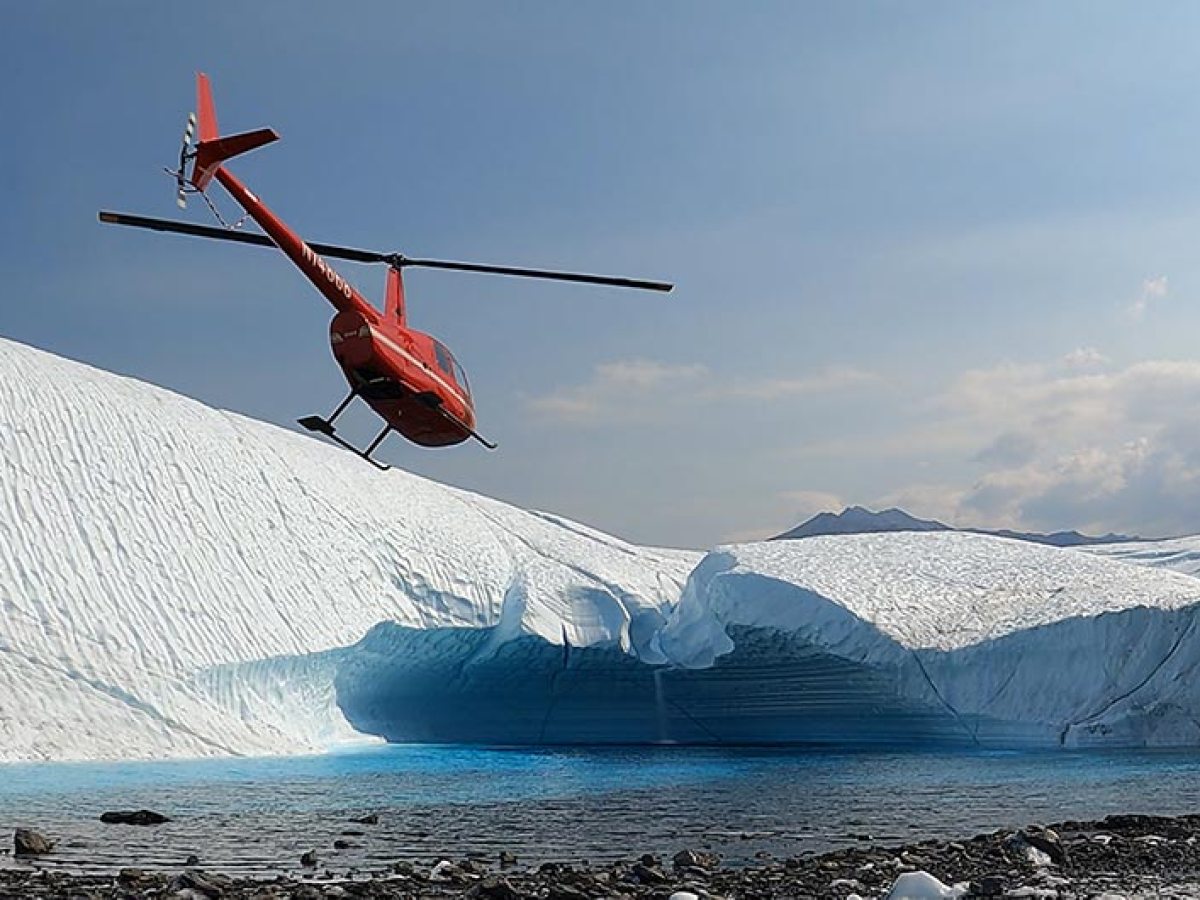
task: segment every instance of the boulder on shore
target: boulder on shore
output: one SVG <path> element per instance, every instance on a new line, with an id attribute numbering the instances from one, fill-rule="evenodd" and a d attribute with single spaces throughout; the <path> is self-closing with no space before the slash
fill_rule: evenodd
<path id="1" fill-rule="evenodd" d="M 55 843 L 42 834 L 31 829 L 17 828 L 14 835 L 14 856 L 29 856 L 44 855 L 52 852 Z"/>

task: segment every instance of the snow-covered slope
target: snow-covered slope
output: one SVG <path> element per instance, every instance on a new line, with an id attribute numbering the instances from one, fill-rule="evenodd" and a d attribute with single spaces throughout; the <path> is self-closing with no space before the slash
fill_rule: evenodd
<path id="1" fill-rule="evenodd" d="M 636 652 L 638 635 L 673 603 L 698 554 L 639 548 L 561 519 L 519 509 L 395 470 L 379 474 L 344 452 L 298 434 L 209 408 L 157 388 L 0 339 L 0 759 L 300 751 L 352 734 L 334 702 L 331 652 L 354 644 L 382 621 L 414 629 L 488 629 L 495 643 L 527 635 L 552 644 L 610 644 Z"/>
<path id="2" fill-rule="evenodd" d="M 129 757 L 309 751 L 350 739 L 521 742 L 639 742 L 1034 745 L 1200 744 L 1200 578 L 1111 557 L 1186 566 L 1200 539 L 1081 552 L 957 532 L 844 535 L 721 548 L 705 554 L 637 547 L 552 515 L 529 512 L 395 470 L 379 473 L 335 447 L 13 343 L 0 340 L 0 759 Z"/>
<path id="3" fill-rule="evenodd" d="M 772 542 L 743 545 L 711 553 L 689 581 L 686 600 L 660 637 L 663 648 L 676 648 L 674 659 L 695 665 L 680 655 L 690 650 L 713 653 L 720 644 L 719 638 L 700 639 L 688 633 L 700 623 L 710 628 L 717 622 L 807 629 L 829 641 L 830 625 L 821 614 L 830 611 L 871 623 L 878 636 L 906 649 L 951 651 L 1065 620 L 1116 612 L 1139 606 L 1174 609 L 1200 601 L 1200 581 L 1166 571 L 1148 572 L 1082 552 L 1070 552 L 1010 539 L 957 532 L 906 532 L 813 537 L 801 544 Z M 781 597 L 769 604 L 768 590 L 729 592 L 728 585 L 746 577 L 767 586 L 785 584 L 803 591 L 810 604 L 801 606 Z"/>
<path id="4" fill-rule="evenodd" d="M 1200 535 L 1163 540 L 1126 542 L 1087 547 L 1088 552 L 1107 557 L 1141 565 L 1172 570 L 1200 577 Z"/>

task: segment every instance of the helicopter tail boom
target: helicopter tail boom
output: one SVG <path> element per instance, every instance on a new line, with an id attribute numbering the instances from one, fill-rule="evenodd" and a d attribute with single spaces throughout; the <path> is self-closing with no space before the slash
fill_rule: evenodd
<path id="1" fill-rule="evenodd" d="M 197 73 L 197 87 L 198 133 L 200 141 L 196 148 L 195 162 L 190 182 L 199 190 L 203 191 L 215 175 L 222 163 L 232 158 L 279 139 L 279 135 L 272 129 L 266 128 L 220 138 L 209 78 L 203 73 Z"/>

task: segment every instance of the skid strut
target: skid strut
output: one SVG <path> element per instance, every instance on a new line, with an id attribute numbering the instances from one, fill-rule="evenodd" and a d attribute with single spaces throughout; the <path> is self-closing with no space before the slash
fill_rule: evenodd
<path id="1" fill-rule="evenodd" d="M 307 416 L 297 420 L 300 425 L 310 431 L 321 433 L 339 445 L 363 459 L 381 471 L 386 471 L 392 467 L 374 459 L 371 455 L 389 434 L 392 429 L 390 425 L 385 426 L 365 450 L 361 450 L 339 436 L 333 423 L 359 394 L 359 388 L 355 386 L 327 419 L 319 416 Z"/>

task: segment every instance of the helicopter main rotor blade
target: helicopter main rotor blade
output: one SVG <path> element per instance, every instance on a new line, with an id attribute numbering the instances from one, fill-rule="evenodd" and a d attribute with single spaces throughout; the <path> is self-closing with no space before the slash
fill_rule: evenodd
<path id="1" fill-rule="evenodd" d="M 362 263 L 386 263 L 398 268 L 413 267 L 492 274 L 593 284 L 667 292 L 673 290 L 673 283 L 557 271 L 429 259 L 410 258 L 398 253 L 385 253 L 322 243 L 306 242 L 313 251 L 324 256 Z M 266 235 L 217 227 L 108 211 L 99 211 L 99 220 L 103 223 L 120 225 L 265 247 L 276 247 L 275 243 Z"/>
<path id="2" fill-rule="evenodd" d="M 428 259 L 416 259 L 399 256 L 394 258 L 393 264 L 405 267 L 417 267 L 504 275 L 531 278 L 594 284 L 668 292 L 673 289 L 673 284 L 669 283 L 645 280 L 548 270 L 521 268 Z"/>
<path id="3" fill-rule="evenodd" d="M 266 235 L 223 228 L 107 211 L 100 211 L 99 218 L 100 222 L 153 230 L 274 248 L 276 244 Z M 310 248 L 321 255 L 357 262 L 376 263 L 389 261 L 389 255 L 376 252 L 321 243 L 307 242 Z"/>

